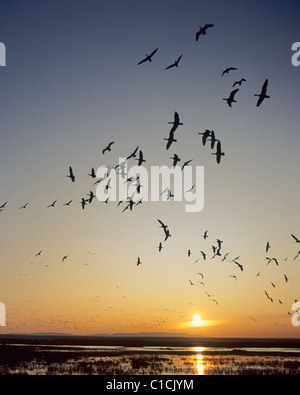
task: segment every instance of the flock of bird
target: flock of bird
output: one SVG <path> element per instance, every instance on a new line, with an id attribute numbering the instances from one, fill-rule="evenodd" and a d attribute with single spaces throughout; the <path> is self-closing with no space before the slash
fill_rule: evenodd
<path id="1" fill-rule="evenodd" d="M 259 94 L 255 94 L 253 95 L 259 97 L 256 106 L 260 107 L 264 100 L 271 97 L 267 94 L 268 84 L 268 79 L 266 79 Z M 235 99 L 236 94 L 239 92 L 240 88 L 238 88 L 231 91 L 228 98 L 223 98 L 227 103 L 230 108 L 232 108 L 232 104 L 238 102 Z M 202 27 L 200 25 L 200 30 L 196 34 L 196 41 L 199 41 L 200 36 L 205 36 L 208 29 L 214 27 L 214 24 L 207 24 Z M 141 60 L 137 65 L 141 65 L 147 62 L 152 62 L 154 55 L 157 53 L 158 49 L 157 47 L 155 50 L 150 53 L 150 55 L 146 54 L 146 57 Z M 184 54 L 181 54 L 174 62 L 164 69 L 167 70 L 174 68 L 178 68 L 181 60 Z M 237 71 L 237 68 L 231 66 L 224 69 L 222 73 L 222 78 L 226 74 L 228 74 L 233 71 Z M 241 86 L 243 82 L 247 82 L 245 78 L 240 79 L 242 80 L 236 81 L 233 85 L 233 89 L 236 85 Z M 175 140 L 170 140 L 173 141 Z"/>
<path id="2" fill-rule="evenodd" d="M 245 270 L 244 266 L 240 261 L 240 256 L 229 258 L 230 252 L 223 254 L 223 240 L 217 239 L 215 243 L 210 246 L 212 253 L 211 257 L 202 247 L 199 253 L 200 254 L 193 263 L 196 264 L 200 262 L 206 263 L 210 260 L 220 259 L 222 263 L 229 263 L 234 265 L 243 274 Z M 217 139 L 214 131 L 206 129 L 204 132 L 197 133 L 202 136 L 202 144 L 204 148 L 209 141 L 211 150 L 216 148 L 216 152 L 212 153 L 216 158 L 217 163 L 220 164 L 225 154 L 222 150 L 221 140 Z M 109 170 L 114 169 L 118 170 L 125 183 L 136 182 L 136 189 L 139 194 L 141 186 L 138 178 L 127 178 L 124 165 L 119 163 L 117 166 L 111 166 L 107 165 L 108 171 L 108 181 L 104 184 L 103 178 L 94 182 L 93 186 L 102 183 L 107 191 L 110 187 Z M 175 111 L 173 121 L 167 123 L 172 125 L 168 136 L 162 139 L 167 142 L 166 147 L 167 152 L 177 141 L 175 134 L 179 127 L 184 125 L 180 119 L 179 113 Z M 159 226 L 163 232 L 163 238 L 159 243 L 157 247 L 159 253 L 163 253 L 164 245 L 171 236 L 169 226 L 164 223 L 161 219 L 157 219 Z M 236 101 L 236 96 L 240 88 L 239 88 L 247 79 L 243 78 L 234 82 L 232 90 L 228 98 L 223 98 L 227 103 L 230 108 Z M 142 166 L 146 161 L 142 150 L 137 146 L 132 153 L 127 156 L 127 160 L 134 159 L 138 162 L 138 166 Z M 267 94 L 268 84 L 268 79 L 266 79 L 259 94 L 255 94 L 258 98 L 257 107 L 260 107 L 264 100 L 271 97 Z M 119 207 L 122 203 L 126 203 L 125 207 L 122 212 L 132 211 L 134 207 L 142 203 L 142 201 L 134 202 L 131 195 L 126 202 L 119 201 L 117 205 Z M 79 201 L 83 211 L 87 205 L 92 203 L 96 197 L 92 190 Z M 189 279 L 188 283 L 191 286 L 199 285 L 206 288 L 205 275 L 202 271 L 195 274 L 201 277 L 201 280 L 196 280 Z M 207 34 L 207 30 L 215 26 L 212 24 L 207 24 L 196 33 L 196 41 Z M 153 58 L 159 49 L 157 48 L 140 61 L 138 65 L 153 61 Z M 164 69 L 169 70 L 173 68 L 178 68 L 183 55 L 182 53 L 175 61 Z M 278 258 L 265 256 L 267 266 L 274 262 L 275 266 L 280 266 Z M 115 141 L 112 141 L 101 150 L 103 155 L 111 151 Z M 72 183 L 76 183 L 76 177 L 71 166 L 66 177 L 70 178 Z M 271 295 L 272 291 L 268 290 L 264 290 L 265 297 L 273 304 L 276 299 Z M 220 302 L 214 296 L 205 291 L 209 300 L 218 306 Z M 181 160 L 175 152 L 171 159 L 175 168 Z M 238 69 L 235 67 L 227 67 L 222 73 L 222 77 Z M 93 179 L 97 178 L 96 172 L 93 167 L 88 175 Z M 50 208 L 55 208 L 58 201 L 58 198 L 45 207 Z M 136 264 L 138 267 L 143 264 L 141 256 L 137 256 Z M 61 263 L 66 262 L 71 257 L 68 255 L 61 256 Z M 172 191 L 168 187 L 166 192 L 169 200 L 173 197 Z M 5 211 L 8 201 L 0 205 L 0 212 Z M 182 170 L 194 160 L 190 159 L 182 164 Z M 42 256 L 44 250 L 41 250 L 34 255 L 34 259 Z M 267 242 L 265 249 L 267 255 L 271 248 L 270 242 Z M 284 273 L 282 280 L 287 284 L 289 280 L 288 275 Z M 295 243 L 300 244 L 300 239 L 292 234 L 292 237 Z M 24 210 L 28 208 L 29 201 L 18 208 Z M 206 241 L 210 238 L 206 230 L 202 237 Z M 229 277 L 236 281 L 238 280 L 237 274 L 231 274 Z M 188 248 L 187 255 L 189 259 L 193 254 L 192 250 Z M 68 207 L 72 204 L 73 200 L 70 200 L 62 205 Z M 275 290 L 276 284 L 271 280 L 270 285 Z M 300 249 L 298 253 L 294 258 L 295 262 L 300 256 Z M 283 304 L 282 298 L 278 298 L 278 303 Z M 260 272 L 256 276 L 258 279 L 261 275 Z M 108 198 L 104 203 L 108 203 Z"/>
<path id="3" fill-rule="evenodd" d="M 208 253 L 201 250 L 200 253 L 201 254 L 192 264 L 204 263 L 208 263 L 208 259 L 212 260 L 219 257 L 220 262 L 223 263 L 235 264 L 242 274 L 245 269 L 244 265 L 240 262 L 241 256 L 237 256 L 233 258 L 229 258 L 230 254 L 229 252 L 223 254 L 222 252 L 223 240 L 217 239 L 215 243 L 211 245 L 212 254 L 210 258 Z M 277 267 L 281 266 L 281 263 L 286 263 L 289 259 L 288 257 L 282 260 L 278 258 L 265 256 L 266 266 L 268 266 L 273 261 Z M 206 287 L 206 283 L 203 281 L 205 278 L 203 271 L 202 272 L 198 272 L 195 274 L 201 276 L 202 281 L 198 280 L 194 281 L 189 278 L 189 285 L 193 286 L 198 285 Z M 264 294 L 271 303 L 275 303 L 275 297 L 271 297 L 270 295 L 272 291 L 264 290 Z M 286 273 L 282 273 L 281 278 L 281 282 L 285 284 L 289 283 L 289 278 Z M 291 233 L 291 236 L 296 244 L 300 244 L 300 239 Z M 267 254 L 271 248 L 270 242 L 268 241 L 265 247 L 265 253 Z M 219 301 L 215 299 L 211 299 L 212 295 L 205 291 L 205 293 L 210 299 L 212 301 L 219 305 Z M 277 286 L 272 279 L 269 283 L 273 290 L 277 288 Z M 204 231 L 203 238 L 205 241 L 209 238 L 208 231 Z M 238 277 L 235 273 L 228 276 L 236 281 L 237 281 Z M 293 259 L 294 263 L 300 256 L 300 249 Z M 193 255 L 192 251 L 188 248 L 187 255 L 189 259 Z M 283 298 L 278 296 L 278 303 L 283 305 Z M 259 278 L 262 276 L 260 271 L 254 277 Z M 292 301 L 296 303 L 298 300 L 294 298 L 286 302 Z M 292 315 L 290 311 L 286 312 L 290 316 Z"/>

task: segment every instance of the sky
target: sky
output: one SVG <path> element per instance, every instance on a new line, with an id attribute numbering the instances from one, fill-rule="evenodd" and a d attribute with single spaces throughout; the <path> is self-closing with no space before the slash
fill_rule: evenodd
<path id="1" fill-rule="evenodd" d="M 292 44 L 300 40 L 298 17 L 300 9 L 299 1 L 254 1 L 136 0 L 59 0 L 1 1 L 0 8 L 0 40 L 6 46 L 6 66 L 0 68 L 1 103 L 0 110 L 0 205 L 7 203 L 0 215 L 1 242 L 0 263 L 0 301 L 6 305 L 6 327 L 0 327 L 0 333 L 58 332 L 76 334 L 162 332 L 214 337 L 299 337 L 300 329 L 291 324 L 292 304 L 299 299 L 300 260 L 295 259 L 300 249 L 290 234 L 300 237 L 299 218 L 299 96 L 300 68 L 292 66 Z M 192 159 L 191 168 L 204 167 L 204 207 L 201 212 L 189 213 L 185 211 L 185 202 L 145 202 L 123 213 L 126 203 L 94 201 L 82 209 L 80 202 L 91 190 L 96 194 L 95 180 L 87 174 L 105 165 L 115 166 L 138 146 L 144 155 L 146 169 L 156 166 L 173 166 L 170 157 L 177 153 L 182 163 Z M 215 131 L 225 155 L 218 165 L 209 144 L 203 147 L 201 133 L 207 129 Z M 178 141 L 167 151 L 164 138 L 168 137 L 175 111 L 179 113 L 182 124 L 174 134 Z M 245 78 L 231 109 L 224 100 L 241 78 Z M 269 98 L 257 109 L 257 96 L 267 78 Z M 196 42 L 196 32 L 207 23 L 215 24 Z M 213 257 L 212 247 L 219 238 L 222 242 L 221 256 Z M 157 219 L 168 225 L 172 236 L 164 243 L 164 232 Z M 136 64 L 157 48 L 153 61 Z M 182 54 L 179 68 L 164 70 Z M 77 179 L 74 183 L 68 178 L 70 165 Z M 112 151 L 102 154 L 103 148 L 113 141 Z M 221 76 L 227 66 L 238 69 Z M 201 315 L 201 323 L 192 322 L 195 314 Z M 232 260 L 238 256 L 244 272 Z M 279 265 L 273 260 L 267 265 L 266 255 L 277 259 Z M 266 245 L 269 240 L 272 249 L 266 254 Z M 207 229 L 209 237 L 204 241 L 203 234 Z M 205 262 L 200 251 L 208 254 Z M 156 248 L 163 241 L 163 251 Z M 138 164 L 131 158 L 129 166 Z M 56 200 L 55 207 L 46 208 Z M 137 266 L 138 256 L 143 263 Z"/>

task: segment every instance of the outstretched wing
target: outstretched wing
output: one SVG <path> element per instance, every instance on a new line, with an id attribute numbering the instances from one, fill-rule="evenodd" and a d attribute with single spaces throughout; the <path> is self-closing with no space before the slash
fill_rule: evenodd
<path id="1" fill-rule="evenodd" d="M 151 59 L 154 55 L 158 50 L 158 48 L 156 48 L 149 56 Z"/>

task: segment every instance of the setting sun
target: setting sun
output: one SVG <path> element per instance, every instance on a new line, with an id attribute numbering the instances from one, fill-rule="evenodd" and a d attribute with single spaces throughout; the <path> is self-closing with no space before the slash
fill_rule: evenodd
<path id="1" fill-rule="evenodd" d="M 201 316 L 197 314 L 193 316 L 193 318 L 192 325 L 197 327 L 198 326 L 202 326 L 203 324 L 202 319 L 201 321 Z"/>

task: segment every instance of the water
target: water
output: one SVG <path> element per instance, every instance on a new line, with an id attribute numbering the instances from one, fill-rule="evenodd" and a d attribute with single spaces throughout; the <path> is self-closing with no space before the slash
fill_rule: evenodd
<path id="1" fill-rule="evenodd" d="M 0 347 L 0 374 L 47 375 L 212 375 L 300 375 L 300 350 L 295 348 L 238 348 L 212 347 L 164 347 L 160 346 L 134 347 L 112 346 L 86 346 L 28 345 L 20 344 Z"/>

